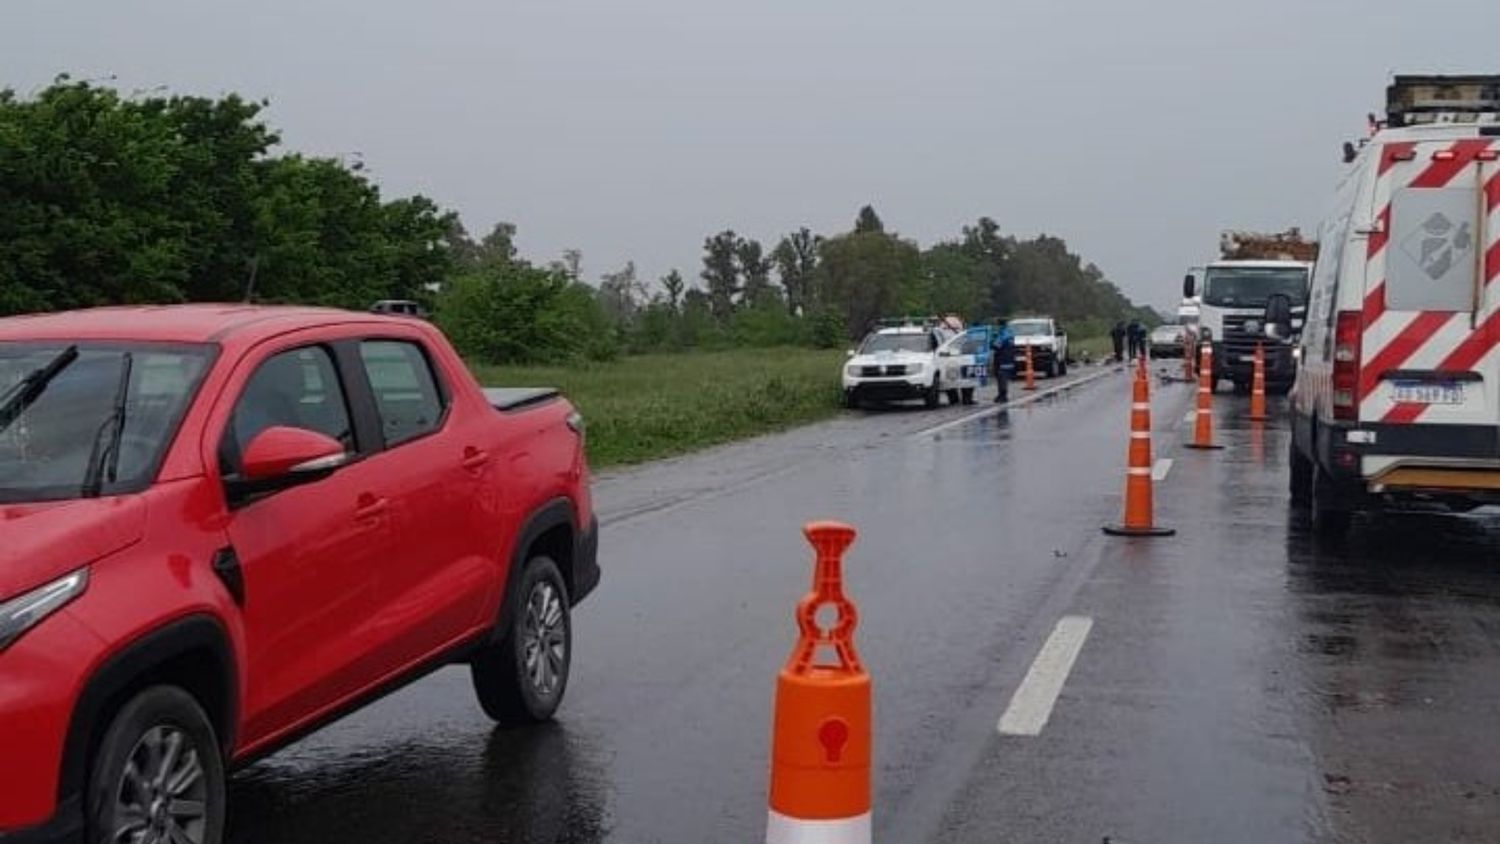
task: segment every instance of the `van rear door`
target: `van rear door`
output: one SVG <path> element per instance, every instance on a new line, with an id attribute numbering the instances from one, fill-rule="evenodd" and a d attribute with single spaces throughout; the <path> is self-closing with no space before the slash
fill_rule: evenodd
<path id="1" fill-rule="evenodd" d="M 1375 224 L 1369 243 L 1359 385 L 1361 423 L 1455 427 L 1415 440 L 1401 434 L 1392 439 L 1412 443 L 1414 452 L 1435 456 L 1500 459 L 1500 242 L 1500 169 L 1495 159 L 1500 137 L 1463 137 L 1455 139 L 1387 143 L 1382 151 L 1372 213 Z"/>

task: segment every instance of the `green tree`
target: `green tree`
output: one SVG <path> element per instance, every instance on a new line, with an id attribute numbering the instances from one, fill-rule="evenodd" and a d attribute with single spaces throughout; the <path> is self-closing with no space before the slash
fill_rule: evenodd
<path id="1" fill-rule="evenodd" d="M 674 268 L 666 275 L 661 278 L 661 284 L 666 294 L 668 307 L 672 313 L 677 313 L 680 308 L 685 286 L 685 282 L 679 271 Z"/>
<path id="2" fill-rule="evenodd" d="M 854 229 L 854 233 L 884 233 L 885 229 L 882 221 L 871 205 L 865 205 L 859 210 Z"/>
<path id="3" fill-rule="evenodd" d="M 770 277 L 773 262 L 764 253 L 762 245 L 755 239 L 741 238 L 736 243 L 735 252 L 740 276 L 743 280 L 742 291 L 742 301 L 750 305 L 759 305 L 776 300 L 776 291 L 771 282 Z"/>
<path id="4" fill-rule="evenodd" d="M 868 331 L 879 317 L 916 309 L 920 304 L 920 293 L 915 284 L 921 272 L 920 253 L 916 244 L 880 230 L 867 228 L 827 239 L 821 245 L 817 288 L 819 301 L 836 312 L 848 330 L 854 332 Z"/>
<path id="5" fill-rule="evenodd" d="M 785 292 L 788 309 L 792 314 L 802 314 L 812 304 L 811 297 L 818 260 L 818 249 L 822 239 L 814 234 L 805 226 L 783 238 L 771 254 L 782 286 Z"/>
<path id="6" fill-rule="evenodd" d="M 706 239 L 704 243 L 703 269 L 700 275 L 705 283 L 713 317 L 721 325 L 727 324 L 740 289 L 738 254 L 739 239 L 733 230 L 725 230 Z"/>

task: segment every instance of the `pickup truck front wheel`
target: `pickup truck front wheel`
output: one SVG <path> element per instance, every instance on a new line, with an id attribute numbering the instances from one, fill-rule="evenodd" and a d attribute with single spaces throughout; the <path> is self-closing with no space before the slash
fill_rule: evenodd
<path id="1" fill-rule="evenodd" d="M 218 844 L 222 839 L 226 815 L 225 770 L 213 727 L 196 699 L 175 686 L 151 686 L 130 699 L 117 713 L 104 734 L 90 769 L 87 793 L 87 840 L 91 842 L 160 842 L 164 844 Z"/>
<path id="2" fill-rule="evenodd" d="M 472 681 L 481 707 L 492 718 L 503 723 L 535 723 L 551 719 L 562 701 L 567 684 L 571 657 L 571 622 L 567 589 L 556 564 L 549 557 L 537 556 L 528 562 L 518 585 L 515 610 L 511 615 L 508 629 L 500 641 L 482 647 L 471 660 Z"/>

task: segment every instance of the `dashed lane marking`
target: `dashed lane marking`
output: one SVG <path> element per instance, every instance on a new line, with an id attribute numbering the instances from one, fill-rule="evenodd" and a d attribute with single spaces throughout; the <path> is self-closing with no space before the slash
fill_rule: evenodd
<path id="1" fill-rule="evenodd" d="M 1096 373 L 1049 388 L 1006 403 L 982 409 L 948 422 L 915 432 L 912 437 L 919 438 L 943 432 L 975 420 L 995 415 L 1005 410 L 1025 406 L 1050 396 L 1080 387 L 1120 371 L 1124 368 L 1118 365 L 1107 367 Z"/>
<path id="2" fill-rule="evenodd" d="M 1160 458 L 1155 461 L 1151 474 L 1153 482 L 1161 482 L 1165 480 L 1173 465 L 1173 458 Z"/>
<path id="3" fill-rule="evenodd" d="M 1093 625 L 1093 618 L 1082 616 L 1064 616 L 1057 623 L 1052 633 L 1044 643 L 998 724 L 999 734 L 1019 736 L 1038 736 L 1047 723 L 1062 689 Z"/>

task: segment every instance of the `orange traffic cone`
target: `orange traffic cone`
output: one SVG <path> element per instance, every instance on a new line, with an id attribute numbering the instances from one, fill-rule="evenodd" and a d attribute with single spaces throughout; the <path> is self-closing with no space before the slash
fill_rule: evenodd
<path id="1" fill-rule="evenodd" d="M 1028 344 L 1025 348 L 1025 384 L 1024 389 L 1030 391 L 1036 389 L 1034 363 L 1032 346 Z"/>
<path id="2" fill-rule="evenodd" d="M 1195 436 L 1192 442 L 1185 444 L 1187 448 L 1206 450 L 1219 449 L 1224 447 L 1213 443 L 1212 428 L 1212 387 L 1213 383 L 1212 346 L 1206 343 L 1202 347 L 1199 369 L 1199 383 L 1195 422 Z"/>
<path id="3" fill-rule="evenodd" d="M 1133 385 L 1133 400 L 1131 410 L 1131 426 L 1123 519 L 1123 523 L 1103 526 L 1104 533 L 1117 536 L 1171 536 L 1176 530 L 1157 526 L 1153 522 L 1152 457 L 1150 427 L 1149 379 L 1143 355 L 1137 367 Z"/>
<path id="4" fill-rule="evenodd" d="M 1253 421 L 1264 421 L 1268 419 L 1266 404 L 1265 381 L 1265 360 L 1263 347 L 1262 343 L 1257 343 L 1254 356 L 1251 402 L 1248 418 Z"/>
<path id="5" fill-rule="evenodd" d="M 812 522 L 803 531 L 817 552 L 813 589 L 798 602 L 796 617 L 801 634 L 777 680 L 773 729 L 767 844 L 868 844 L 871 840 L 871 679 L 862 666 L 854 649 L 853 634 L 857 621 L 856 607 L 842 592 L 841 559 L 857 533 L 851 526 L 835 522 Z M 820 628 L 815 618 L 819 609 L 829 605 L 837 611 L 837 619 L 829 629 Z M 832 665 L 818 660 L 819 651 L 827 649 L 837 659 Z"/>

